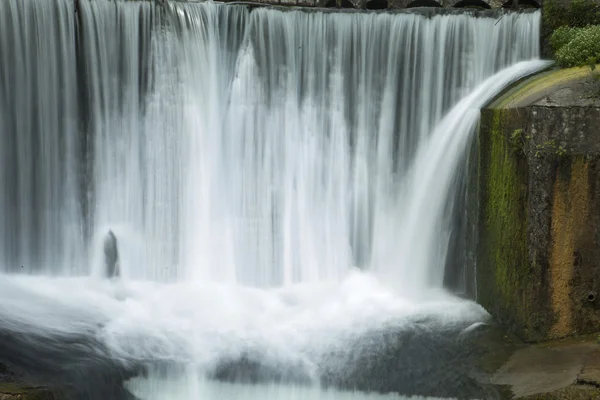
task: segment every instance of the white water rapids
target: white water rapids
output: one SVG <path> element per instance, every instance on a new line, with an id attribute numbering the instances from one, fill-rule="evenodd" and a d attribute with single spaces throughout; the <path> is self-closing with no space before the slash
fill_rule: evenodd
<path id="1" fill-rule="evenodd" d="M 0 334 L 9 335 L 36 333 L 40 338 L 86 336 L 103 345 L 110 358 L 126 364 L 163 362 L 177 366 L 168 375 L 156 370 L 128 384 L 141 399 L 254 398 L 367 398 L 355 393 L 317 391 L 324 369 L 339 371 L 349 368 L 353 359 L 330 360 L 331 354 L 343 354 L 375 328 L 409 330 L 427 320 L 428 331 L 455 325 L 462 329 L 489 318 L 479 305 L 450 296 L 442 288 L 452 220 L 447 210 L 458 195 L 454 183 L 478 121 L 479 109 L 510 83 L 547 65 L 539 59 L 539 12 L 475 18 L 469 15 L 437 15 L 284 11 L 207 3 L 169 3 L 160 8 L 149 2 L 79 1 L 77 16 L 71 1 L 5 0 L 0 5 L 0 269 Z M 278 370 L 292 370 L 314 386 L 238 386 L 204 380 L 204 374 L 243 354 L 259 354 L 262 362 Z M 124 279 L 113 283 L 101 279 L 101 241 L 108 228 L 117 235 Z"/>

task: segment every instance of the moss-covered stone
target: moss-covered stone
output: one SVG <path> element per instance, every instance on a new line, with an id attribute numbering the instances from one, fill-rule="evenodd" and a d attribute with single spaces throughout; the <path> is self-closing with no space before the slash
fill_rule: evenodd
<path id="1" fill-rule="evenodd" d="M 477 227 L 474 241 L 477 251 L 475 260 L 477 299 L 500 323 L 526 341 L 537 341 L 600 331 L 600 306 L 595 299 L 600 290 L 600 173 L 600 101 L 583 96 L 590 86 L 581 68 L 563 71 L 551 71 L 530 79 L 507 91 L 482 112 L 477 155 L 477 170 L 470 169 L 470 182 L 474 179 L 478 182 L 478 200 L 476 215 L 469 224 Z"/>
<path id="2" fill-rule="evenodd" d="M 35 387 L 13 383 L 0 383 L 0 400 L 59 400 L 59 397 L 49 389 L 41 387 Z"/>
<path id="3" fill-rule="evenodd" d="M 480 200 L 478 280 L 478 301 L 485 307 L 503 324 L 520 336 L 535 340 L 543 336 L 543 322 L 534 318 L 542 312 L 531 308 L 545 308 L 534 300 L 536 296 L 536 274 L 532 271 L 535 267 L 530 261 L 528 246 L 528 166 L 525 154 L 519 147 L 526 144 L 526 117 L 511 110 L 501 109 L 490 109 L 483 112 L 481 130 L 487 134 L 481 135 L 480 172 Z M 516 138 L 514 132 L 519 132 Z"/>
<path id="4" fill-rule="evenodd" d="M 526 79 L 519 84 L 508 89 L 489 104 L 488 108 L 493 109 L 511 109 L 528 106 L 535 103 L 560 89 L 573 87 L 578 83 L 583 83 L 586 87 L 590 83 L 586 81 L 593 77 L 589 67 L 576 67 L 565 69 L 550 69 Z M 579 106 L 588 105 L 570 102 L 563 106 L 568 106 L 575 105 Z M 581 100 L 579 91 L 577 100 Z M 596 66 L 600 70 L 600 64 Z"/>
<path id="5" fill-rule="evenodd" d="M 563 389 L 553 392 L 537 394 L 521 398 L 524 400 L 583 400 L 600 399 L 600 388 L 589 385 L 573 385 Z"/>

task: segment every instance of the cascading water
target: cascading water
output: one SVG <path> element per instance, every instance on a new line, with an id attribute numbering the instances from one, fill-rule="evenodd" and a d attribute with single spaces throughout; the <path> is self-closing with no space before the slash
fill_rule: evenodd
<path id="1" fill-rule="evenodd" d="M 0 4 L 0 211 L 0 268 L 5 271 L 20 271 L 31 272 L 42 270 L 47 273 L 69 274 L 74 266 L 81 263 L 82 223 L 80 204 L 81 194 L 78 189 L 79 168 L 80 164 L 77 101 L 75 34 L 73 19 L 74 8 L 71 2 L 30 1 L 26 2 L 11 1 Z"/>
<path id="2" fill-rule="evenodd" d="M 265 379 L 344 382 L 359 373 L 350 366 L 382 345 L 416 363 L 409 349 L 371 338 L 375 331 L 414 332 L 428 317 L 430 331 L 460 330 L 487 317 L 478 306 L 430 289 L 441 289 L 452 218 L 446 211 L 456 196 L 452 182 L 476 124 L 478 108 L 509 83 L 544 66 L 539 61 L 502 69 L 539 56 L 539 13 L 444 14 L 326 13 L 183 2 L 163 3 L 96 0 L 80 0 L 76 8 L 67 0 L 6 0 L 0 4 L 0 217 L 0 270 L 63 276 L 55 279 L 0 275 L 0 334 L 35 332 L 40 341 L 69 336 L 91 337 L 98 348 L 90 351 L 126 365 L 157 362 L 188 366 L 184 370 L 228 380 L 227 364 L 242 359 L 258 363 Z M 116 232 L 124 275 L 123 286 L 76 276 L 99 275 L 102 265 L 100 240 L 109 228 Z M 419 393 L 405 376 L 401 390 Z M 386 390 L 366 383 L 363 389 Z M 349 348 L 367 349 L 357 356 Z"/>
<path id="3" fill-rule="evenodd" d="M 8 80 L 3 94 L 5 127 L 15 136 L 1 147 L 7 152 L 2 201 L 8 203 L 2 239 L 6 266 L 23 265 L 46 272 L 79 263 L 79 273 L 87 270 L 73 254 L 86 254 L 79 237 L 86 222 L 96 234 L 111 226 L 127 230 L 121 234 L 142 243 L 138 252 L 142 259 L 125 266 L 133 276 L 161 279 L 166 269 L 172 277 L 212 279 L 263 286 L 332 279 L 339 280 L 353 264 L 363 268 L 403 270 L 410 287 L 440 286 L 440 271 L 432 272 L 428 262 L 413 276 L 414 268 L 398 263 L 396 227 L 403 215 L 402 199 L 414 192 L 405 175 L 419 146 L 446 110 L 486 77 L 517 61 L 537 57 L 538 14 L 510 14 L 499 19 L 440 14 L 429 19 L 420 15 L 304 13 L 222 6 L 206 3 L 175 3 L 159 10 L 147 2 L 82 1 L 79 7 L 77 48 L 74 35 L 75 16 L 68 2 L 48 6 L 31 0 L 26 7 L 7 2 L 5 41 L 27 39 L 27 29 L 47 29 L 47 54 L 26 43 L 4 44 L 3 75 Z M 11 5 L 32 12 L 49 8 L 64 20 L 42 20 L 65 31 L 54 40 L 52 25 L 45 26 L 11 11 Z M 20 60 L 22 48 L 33 52 Z M 80 213 L 81 203 L 86 204 L 87 216 Z M 11 93 L 17 93 L 18 101 L 11 101 Z"/>

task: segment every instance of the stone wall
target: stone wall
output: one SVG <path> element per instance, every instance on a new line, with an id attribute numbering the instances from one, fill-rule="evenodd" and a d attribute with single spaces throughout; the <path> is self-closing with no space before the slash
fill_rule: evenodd
<path id="1" fill-rule="evenodd" d="M 474 251 L 470 268 L 476 275 L 476 298 L 498 321 L 525 340 L 538 341 L 600 331 L 600 213 L 600 80 L 587 68 L 548 72 L 527 80 L 498 99 L 482 112 L 480 128 L 474 151 L 475 162 L 469 173 L 476 190 L 471 190 L 469 224 L 475 233 L 470 239 Z"/>

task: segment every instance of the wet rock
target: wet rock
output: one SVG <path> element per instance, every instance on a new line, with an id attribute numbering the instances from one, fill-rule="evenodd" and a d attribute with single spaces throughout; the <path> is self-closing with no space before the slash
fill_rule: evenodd
<path id="1" fill-rule="evenodd" d="M 0 400 L 61 400 L 59 396 L 49 389 L 42 387 L 33 387 L 16 383 L 0 383 Z"/>
<path id="2" fill-rule="evenodd" d="M 271 382 L 295 384 L 304 384 L 309 385 L 313 380 L 311 373 L 311 366 L 296 360 L 272 360 L 266 359 L 264 355 L 248 352 L 242 354 L 238 357 L 220 360 L 216 367 L 209 375 L 209 377 L 216 380 L 228 382 L 245 383 Z"/>
<path id="3" fill-rule="evenodd" d="M 141 373 L 139 365 L 126 365 L 111 358 L 105 347 L 94 338 L 83 334 L 79 336 L 43 333 L 33 333 L 23 334 L 20 329 L 12 330 L 7 327 L 0 327 L 0 365 L 5 365 L 0 370 L 0 391 L 7 399 L 64 400 L 135 400 L 134 396 L 125 389 L 123 383 L 128 379 Z"/>

